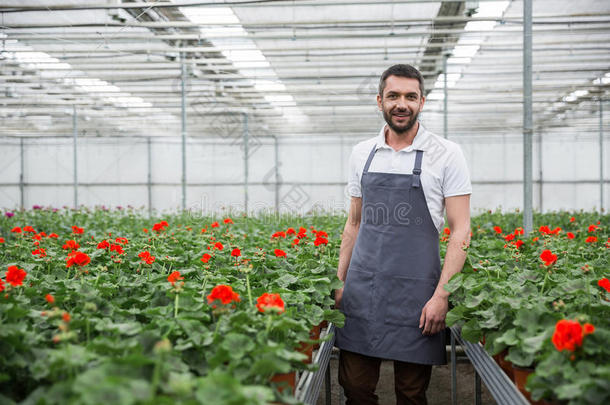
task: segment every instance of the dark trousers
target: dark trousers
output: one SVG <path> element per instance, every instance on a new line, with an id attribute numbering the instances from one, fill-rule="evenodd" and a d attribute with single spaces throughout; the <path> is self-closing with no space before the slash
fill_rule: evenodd
<path id="1" fill-rule="evenodd" d="M 381 359 L 343 350 L 340 350 L 338 375 L 339 383 L 343 388 L 347 399 L 345 405 L 378 405 L 378 397 L 375 393 L 380 373 Z M 397 405 L 427 405 L 426 393 L 430 381 L 432 366 L 398 361 L 394 361 L 394 376 L 396 399 Z"/>

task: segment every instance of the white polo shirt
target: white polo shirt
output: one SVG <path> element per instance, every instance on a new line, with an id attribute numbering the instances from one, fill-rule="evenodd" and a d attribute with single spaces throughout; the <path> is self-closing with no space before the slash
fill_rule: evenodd
<path id="1" fill-rule="evenodd" d="M 463 154 L 459 145 L 426 130 L 420 122 L 418 131 L 412 144 L 400 150 L 396 151 L 385 142 L 385 125 L 380 131 L 378 136 L 361 142 L 353 147 L 349 162 L 348 189 L 349 195 L 353 197 L 361 197 L 361 177 L 367 158 L 374 145 L 376 145 L 377 151 L 371 163 L 369 172 L 377 172 L 411 174 L 415 163 L 416 150 L 423 150 L 421 181 L 427 204 L 431 217 L 439 232 L 444 228 L 444 221 L 445 197 L 471 194 L 472 190 L 468 168 Z"/>

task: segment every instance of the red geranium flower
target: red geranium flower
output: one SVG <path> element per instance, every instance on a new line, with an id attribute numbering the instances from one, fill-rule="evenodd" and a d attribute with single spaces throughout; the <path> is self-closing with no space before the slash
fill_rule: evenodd
<path id="1" fill-rule="evenodd" d="M 575 237 L 575 235 L 571 232 L 567 232 L 566 235 L 567 238 L 570 239 L 574 239 Z"/>
<path id="2" fill-rule="evenodd" d="M 595 236 L 590 236 L 584 241 L 587 243 L 593 243 L 598 241 L 598 238 Z"/>
<path id="3" fill-rule="evenodd" d="M 5 287 L 4 282 L 0 277 L 0 292 L 4 291 Z"/>
<path id="4" fill-rule="evenodd" d="M 539 232 L 542 234 L 550 234 L 551 232 L 550 228 L 548 226 L 544 225 L 539 228 Z"/>
<path id="5" fill-rule="evenodd" d="M 600 228 L 596 225 L 592 224 L 588 226 L 588 232 L 591 233 L 596 231 Z"/>
<path id="6" fill-rule="evenodd" d="M 583 329 L 579 322 L 576 321 L 563 319 L 556 323 L 555 331 L 552 337 L 552 342 L 558 351 L 563 351 L 565 350 L 573 352 L 576 348 L 582 346 L 583 336 Z"/>
<path id="7" fill-rule="evenodd" d="M 31 252 L 33 256 L 46 257 L 47 255 L 46 250 L 42 248 L 39 248 Z"/>
<path id="8" fill-rule="evenodd" d="M 125 245 L 128 244 L 128 239 L 123 237 L 117 237 L 115 240 L 117 243 Z"/>
<path id="9" fill-rule="evenodd" d="M 321 245 L 322 244 L 326 245 L 328 244 L 328 240 L 323 237 L 318 236 L 314 241 L 314 245 L 317 246 Z"/>
<path id="10" fill-rule="evenodd" d="M 70 314 L 66 312 L 64 312 L 62 316 L 62 320 L 66 323 L 70 322 L 71 318 Z"/>
<path id="11" fill-rule="evenodd" d="M 124 254 L 124 251 L 121 245 L 115 244 L 111 244 L 110 247 L 110 251 L 114 251 L 118 253 L 116 254 L 120 254 L 118 255 Z"/>
<path id="12" fill-rule="evenodd" d="M 11 232 L 14 233 L 21 233 L 22 231 L 23 230 L 19 227 L 16 227 L 12 228 Z"/>
<path id="13" fill-rule="evenodd" d="M 270 312 L 280 314 L 285 311 L 285 305 L 279 294 L 275 293 L 265 293 L 257 298 L 257 302 L 256 306 L 261 313 Z"/>
<path id="14" fill-rule="evenodd" d="M 174 271 L 168 276 L 167 280 L 174 286 L 176 281 L 182 280 L 185 279 L 181 276 L 179 271 Z"/>
<path id="15" fill-rule="evenodd" d="M 141 260 L 147 264 L 151 264 L 155 261 L 155 257 L 151 255 L 148 251 L 144 251 L 139 254 L 138 255 L 138 256 Z"/>
<path id="16" fill-rule="evenodd" d="M 576 221 L 575 220 L 575 217 L 571 217 L 569 221 L 572 222 Z"/>
<path id="17" fill-rule="evenodd" d="M 241 256 L 241 252 L 240 249 L 236 248 L 234 248 L 231 253 L 231 256 L 236 257 L 237 257 Z"/>
<path id="18" fill-rule="evenodd" d="M 497 226 L 494 226 L 493 228 L 496 233 L 501 234 L 502 232 L 502 231 L 501 227 Z"/>
<path id="19" fill-rule="evenodd" d="M 72 230 L 74 234 L 82 234 L 84 233 L 84 229 L 77 226 L 72 226 Z"/>
<path id="20" fill-rule="evenodd" d="M 200 260 L 204 263 L 208 263 L 209 261 L 212 257 L 210 254 L 206 253 L 205 253 Z"/>
<path id="21" fill-rule="evenodd" d="M 240 298 L 238 294 L 234 292 L 231 286 L 225 285 L 217 285 L 212 289 L 211 293 L 207 297 L 209 305 L 216 301 L 220 301 L 224 305 L 229 304 L 233 302 L 240 302 Z"/>
<path id="22" fill-rule="evenodd" d="M 514 234 L 508 234 L 503 238 L 507 241 L 511 241 L 514 240 L 515 236 Z"/>
<path id="23" fill-rule="evenodd" d="M 215 228 L 219 227 L 219 223 L 217 222 L 213 222 L 210 226 L 213 228 Z"/>
<path id="24" fill-rule="evenodd" d="M 65 244 L 61 247 L 64 249 L 69 249 L 73 251 L 79 249 L 80 245 L 74 240 L 69 240 L 65 242 Z"/>
<path id="25" fill-rule="evenodd" d="M 97 249 L 106 249 L 110 247 L 110 243 L 105 240 L 104 240 L 97 244 Z"/>
<path id="26" fill-rule="evenodd" d="M 523 244 L 524 246 L 524 242 L 522 240 L 518 240 L 514 242 L 514 245 L 519 249 Z"/>
<path id="27" fill-rule="evenodd" d="M 224 247 L 222 243 L 221 242 L 217 242 L 214 244 L 214 248 L 218 250 L 223 250 Z"/>
<path id="28" fill-rule="evenodd" d="M 317 237 L 321 237 L 326 238 L 328 237 L 328 234 L 324 231 L 317 231 L 316 234 Z"/>
<path id="29" fill-rule="evenodd" d="M 10 284 L 15 287 L 17 286 L 21 286 L 23 281 L 27 274 L 25 270 L 19 268 L 13 265 L 8 267 L 5 277 L 6 281 Z"/>
<path id="30" fill-rule="evenodd" d="M 515 229 L 514 234 L 515 235 L 524 235 L 524 229 L 521 227 L 519 227 Z"/>
<path id="31" fill-rule="evenodd" d="M 286 252 L 280 249 L 275 249 L 274 252 L 275 256 L 278 257 L 286 257 Z"/>
<path id="32" fill-rule="evenodd" d="M 161 221 L 161 222 L 154 224 L 152 230 L 158 232 L 165 230 L 165 228 L 169 226 L 169 224 L 165 221 Z"/>
<path id="33" fill-rule="evenodd" d="M 610 292 L 610 280 L 607 278 L 603 278 L 599 280 L 598 281 L 598 286 L 602 287 L 603 288 L 608 292 Z"/>
<path id="34" fill-rule="evenodd" d="M 544 261 L 546 266 L 549 266 L 553 264 L 557 261 L 557 255 L 553 254 L 550 250 L 546 249 L 540 255 L 540 259 Z"/>
<path id="35" fill-rule="evenodd" d="M 286 234 L 288 235 L 292 235 L 296 234 L 296 230 L 295 232 L 294 228 L 290 227 L 286 230 Z"/>
<path id="36" fill-rule="evenodd" d="M 583 326 L 583 335 L 585 336 L 594 333 L 595 329 L 594 325 L 593 325 L 589 323 L 585 323 Z"/>
<path id="37" fill-rule="evenodd" d="M 292 243 L 292 245 L 296 245 L 295 246 L 299 244 L 300 243 L 300 239 L 299 238 L 295 238 Z"/>
<path id="38" fill-rule="evenodd" d="M 48 235 L 48 238 L 53 238 L 57 239 L 58 237 L 59 236 L 55 233 L 52 233 Z"/>
<path id="39" fill-rule="evenodd" d="M 45 299 L 47 302 L 51 304 L 55 302 L 55 300 L 53 296 L 54 295 L 49 294 L 46 294 Z"/>
<path id="40" fill-rule="evenodd" d="M 551 234 L 556 235 L 560 233 L 562 229 L 559 227 L 557 227 L 550 232 Z"/>
<path id="41" fill-rule="evenodd" d="M 67 268 L 71 267 L 76 264 L 77 265 L 81 267 L 82 267 L 90 263 L 90 257 L 85 253 L 78 251 L 72 251 L 68 256 L 66 260 L 66 266 Z"/>
<path id="42" fill-rule="evenodd" d="M 23 231 L 25 232 L 36 233 L 36 232 L 32 226 L 25 226 L 24 228 L 23 226 Z"/>
<path id="43" fill-rule="evenodd" d="M 0 243 L 5 243 L 5 239 L 2 237 L 0 237 Z"/>
<path id="44" fill-rule="evenodd" d="M 232 224 L 234 223 L 232 219 L 230 218 L 226 218 L 222 221 L 226 224 Z"/>
<path id="45" fill-rule="evenodd" d="M 451 228 L 445 227 L 443 231 L 445 235 L 450 235 L 451 232 L 450 229 Z"/>
<path id="46" fill-rule="evenodd" d="M 277 231 L 279 232 L 275 232 L 272 236 L 272 238 L 286 238 L 286 233 L 283 231 Z"/>

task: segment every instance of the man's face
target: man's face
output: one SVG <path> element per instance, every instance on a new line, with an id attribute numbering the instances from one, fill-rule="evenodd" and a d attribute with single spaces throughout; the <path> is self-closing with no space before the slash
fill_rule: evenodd
<path id="1" fill-rule="evenodd" d="M 421 94 L 418 80 L 416 79 L 394 76 L 387 77 L 382 97 L 378 95 L 377 100 L 380 111 L 382 111 L 384 118 L 390 128 L 399 135 L 411 130 L 417 121 L 418 115 L 423 108 L 425 97 Z"/>

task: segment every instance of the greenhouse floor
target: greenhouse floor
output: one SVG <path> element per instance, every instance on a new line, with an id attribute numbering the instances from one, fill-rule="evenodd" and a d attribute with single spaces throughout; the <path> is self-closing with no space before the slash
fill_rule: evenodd
<path id="1" fill-rule="evenodd" d="M 443 366 L 437 366 L 433 367 L 431 382 L 427 392 L 428 405 L 451 405 L 451 373 L 450 364 Z M 457 363 L 457 383 L 458 387 L 457 402 L 459 405 L 466 404 L 474 404 L 474 367 L 469 363 Z M 390 405 L 395 404 L 395 400 L 393 378 L 393 366 L 391 360 L 382 362 L 380 379 L 377 389 L 380 405 Z M 331 385 L 332 405 L 338 405 L 342 403 L 340 398 L 341 388 L 338 384 L 337 377 L 337 367 L 338 361 L 335 355 L 330 359 L 331 373 Z M 496 403 L 484 384 L 481 384 L 481 405 L 494 405 Z M 325 389 L 323 386 L 316 405 L 325 405 Z"/>

